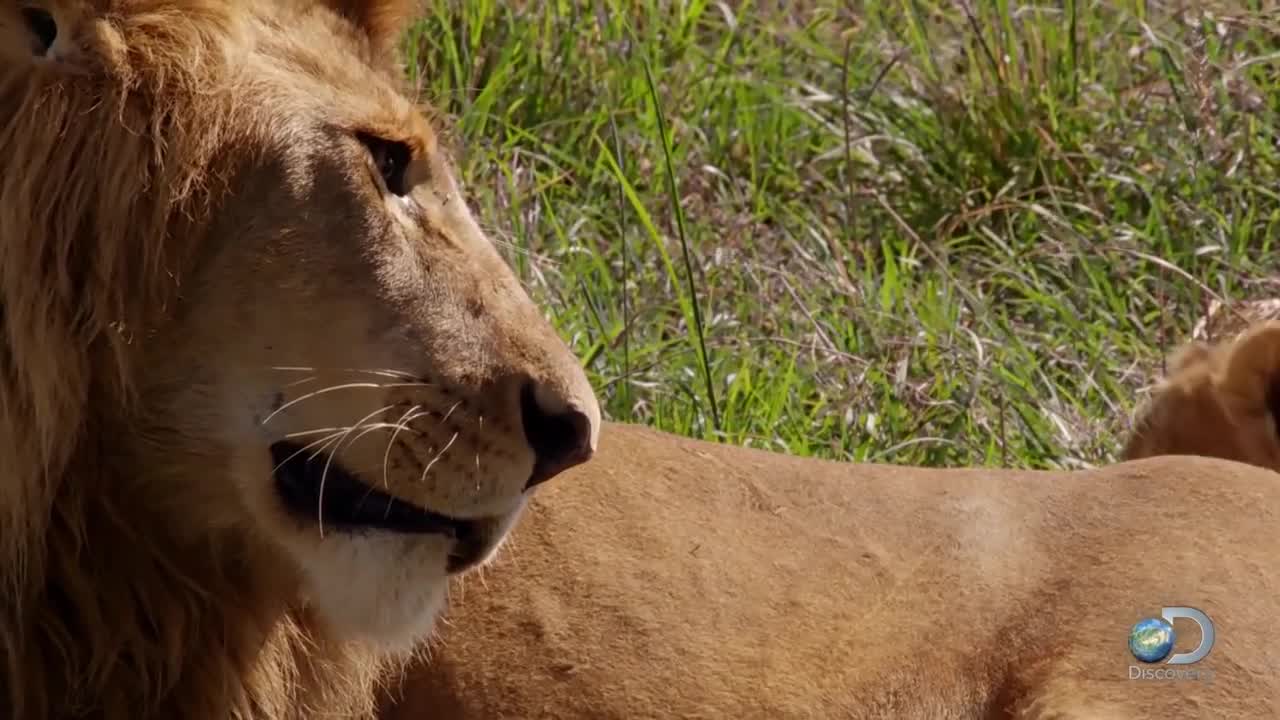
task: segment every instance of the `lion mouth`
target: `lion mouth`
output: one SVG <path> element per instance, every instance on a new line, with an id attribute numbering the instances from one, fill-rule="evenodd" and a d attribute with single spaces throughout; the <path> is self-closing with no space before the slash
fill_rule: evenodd
<path id="1" fill-rule="evenodd" d="M 270 449 L 274 468 L 273 474 L 277 492 L 286 508 L 294 515 L 343 532 L 354 532 L 376 530 L 402 534 L 433 534 L 452 538 L 456 543 L 448 558 L 448 572 L 461 572 L 481 562 L 499 538 L 492 538 L 494 529 L 504 525 L 499 518 L 459 519 L 424 509 L 381 491 L 361 481 L 326 453 L 313 450 L 291 442 L 281 441 L 273 444 Z"/>

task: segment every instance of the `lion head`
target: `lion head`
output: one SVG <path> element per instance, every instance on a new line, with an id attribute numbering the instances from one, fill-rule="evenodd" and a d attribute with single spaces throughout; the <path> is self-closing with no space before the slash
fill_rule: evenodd
<path id="1" fill-rule="evenodd" d="M 584 373 L 473 218 L 430 117 L 403 90 L 393 51 L 413 4 L 393 1 L 23 0 L 0 11 L 0 154 L 7 164 L 0 185 L 0 571 L 10 591 L 0 603 L 0 648 L 10 706 L 54 713 L 59 703 L 92 710 L 108 692 L 145 709 L 160 707 L 192 682 L 239 708 L 267 706 L 252 687 L 289 684 L 258 667 L 278 620 L 301 618 L 315 645 L 355 643 L 386 653 L 403 650 L 427 633 L 444 600 L 448 579 L 491 558 L 537 484 L 592 456 L 600 413 Z M 234 667 L 238 676 L 195 680 Z"/>
<path id="2" fill-rule="evenodd" d="M 1195 340 L 1179 349 L 1170 360 L 1167 377 L 1159 382 L 1135 415 L 1134 429 L 1122 452 L 1122 459 L 1129 460 L 1158 455 L 1197 455 L 1227 459 L 1280 470 L 1280 321 L 1264 321 L 1250 326 L 1237 337 L 1213 345 Z"/>

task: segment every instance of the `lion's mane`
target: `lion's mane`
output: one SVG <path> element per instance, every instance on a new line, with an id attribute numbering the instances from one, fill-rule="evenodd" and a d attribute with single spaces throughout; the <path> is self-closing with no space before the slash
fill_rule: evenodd
<path id="1" fill-rule="evenodd" d="M 13 718 L 43 718 L 58 710 L 134 718 L 142 716 L 202 717 L 219 707 L 237 717 L 291 718 L 319 709 L 338 716 L 368 713 L 378 662 L 349 647 L 330 647 L 308 631 L 306 616 L 291 608 L 246 606 L 225 601 L 261 570 L 237 547 L 208 548 L 197 558 L 173 543 L 119 491 L 117 450 L 102 429 L 135 407 L 133 390 L 140 343 L 180 293 L 179 267 L 198 250 L 208 208 L 225 188 L 226 149 L 253 142 L 243 126 L 254 117 L 232 103 L 238 78 L 226 58 L 244 50 L 244 23 L 260 21 L 229 3 L 96 0 L 83 6 L 55 2 L 87 63 L 76 72 L 51 64 L 4 62 L 0 69 L 0 153 L 6 164 L 0 179 L 0 587 L 0 703 Z"/>

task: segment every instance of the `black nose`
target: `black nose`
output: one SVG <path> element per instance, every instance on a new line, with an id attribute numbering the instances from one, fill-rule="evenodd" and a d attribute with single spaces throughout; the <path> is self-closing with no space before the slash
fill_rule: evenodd
<path id="1" fill-rule="evenodd" d="M 560 408 L 549 411 L 541 400 L 535 382 L 527 382 L 521 389 L 521 414 L 524 433 L 534 453 L 535 465 L 527 484 L 526 489 L 547 481 L 565 470 L 589 460 L 594 452 L 591 443 L 591 422 L 587 415 L 573 408 Z"/>

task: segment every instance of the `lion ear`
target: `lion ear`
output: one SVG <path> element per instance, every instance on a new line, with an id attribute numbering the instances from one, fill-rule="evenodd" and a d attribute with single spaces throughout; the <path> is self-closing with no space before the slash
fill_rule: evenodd
<path id="1" fill-rule="evenodd" d="M 389 52 L 414 19 L 418 18 L 421 4 L 420 0 L 323 0 L 327 5 L 340 15 L 346 18 L 367 35 L 372 46 L 379 52 Z"/>
<path id="2" fill-rule="evenodd" d="M 1171 376 L 1188 367 L 1207 361 L 1211 355 L 1211 348 L 1207 343 L 1200 341 L 1191 341 L 1177 349 L 1170 357 L 1167 367 L 1167 374 Z"/>
<path id="3" fill-rule="evenodd" d="M 39 3 L 29 2 L 20 4 L 15 2 L 13 7 L 0 18 L 0 30 L 4 30 L 3 38 L 5 54 L 15 58 L 47 59 L 51 57 L 56 43 L 62 30 L 54 13 Z"/>
<path id="4" fill-rule="evenodd" d="M 1232 343 L 1216 381 L 1223 392 L 1232 395 L 1248 407 L 1264 411 L 1280 424 L 1280 321 L 1271 320 L 1253 325 Z"/>

